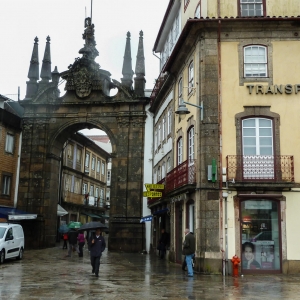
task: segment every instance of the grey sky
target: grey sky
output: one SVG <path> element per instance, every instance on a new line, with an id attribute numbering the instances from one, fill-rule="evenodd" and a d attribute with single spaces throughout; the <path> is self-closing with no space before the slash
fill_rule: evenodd
<path id="1" fill-rule="evenodd" d="M 28 70 L 35 36 L 39 37 L 39 58 L 41 67 L 47 35 L 51 37 L 51 49 L 52 71 L 57 65 L 59 73 L 67 69 L 68 65 L 73 63 L 75 58 L 80 56 L 78 52 L 84 43 L 82 36 L 84 30 L 85 8 L 88 16 L 90 16 L 90 6 L 91 0 L 0 0 L 0 34 L 1 38 L 0 57 L 0 95 L 17 94 L 17 87 L 21 87 L 21 100 L 25 97 Z M 146 69 L 146 88 L 152 89 L 154 80 L 159 75 L 159 61 L 151 52 L 169 0 L 93 0 L 93 22 L 95 26 L 95 36 L 99 56 L 96 60 L 100 65 L 102 69 L 108 70 L 111 74 L 111 78 L 120 81 L 127 31 L 131 32 L 132 61 L 133 71 L 135 66 L 139 34 L 141 29 L 144 33 L 145 61 Z"/>

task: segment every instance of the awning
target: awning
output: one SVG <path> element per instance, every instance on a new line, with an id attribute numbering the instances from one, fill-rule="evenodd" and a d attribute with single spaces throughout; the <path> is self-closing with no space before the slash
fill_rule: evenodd
<path id="1" fill-rule="evenodd" d="M 102 214 L 104 215 L 99 215 L 100 218 L 105 219 L 109 219 L 109 217 L 110 216 L 106 215 Z"/>
<path id="2" fill-rule="evenodd" d="M 145 216 L 141 218 L 140 223 L 151 221 L 152 221 L 153 216 L 151 215 L 147 216 Z"/>
<path id="3" fill-rule="evenodd" d="M 162 214 L 163 214 L 169 211 L 169 209 L 167 208 L 166 208 L 153 212 L 153 215 Z"/>
<path id="4" fill-rule="evenodd" d="M 90 213 L 83 212 L 80 214 L 86 215 L 92 218 L 96 218 L 100 219 L 100 216 Z"/>
<path id="5" fill-rule="evenodd" d="M 9 221 L 14 220 L 28 220 L 35 219 L 37 218 L 37 214 L 33 214 L 23 211 L 19 210 L 15 208 L 5 207 L 0 207 L 0 218 L 5 219 Z"/>
<path id="6" fill-rule="evenodd" d="M 57 205 L 57 216 L 60 217 L 68 214 L 68 212 L 62 207 L 58 204 Z"/>

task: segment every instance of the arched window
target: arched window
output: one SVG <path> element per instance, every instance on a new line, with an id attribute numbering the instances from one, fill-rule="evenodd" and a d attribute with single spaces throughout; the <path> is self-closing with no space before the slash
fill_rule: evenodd
<path id="1" fill-rule="evenodd" d="M 200 3 L 199 3 L 196 8 L 195 12 L 195 16 L 196 18 L 200 18 L 201 16 Z"/>
<path id="2" fill-rule="evenodd" d="M 267 77 L 267 47 L 258 45 L 250 45 L 252 46 L 248 46 L 244 47 L 244 77 Z"/>
<path id="3" fill-rule="evenodd" d="M 183 161 L 183 139 L 184 138 L 180 137 L 177 142 L 177 165 L 180 165 Z"/>
<path id="4" fill-rule="evenodd" d="M 193 61 L 189 64 L 188 71 L 188 92 L 189 94 L 194 90 L 192 89 L 194 86 L 194 70 Z"/>

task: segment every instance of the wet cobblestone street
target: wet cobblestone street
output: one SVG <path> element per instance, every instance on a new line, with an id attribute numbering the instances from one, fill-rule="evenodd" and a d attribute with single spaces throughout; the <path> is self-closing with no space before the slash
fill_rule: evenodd
<path id="1" fill-rule="evenodd" d="M 213 275 L 203 275 L 195 274 L 194 278 L 187 277 L 179 265 L 160 260 L 154 255 L 133 254 L 104 252 L 101 262 L 99 278 L 92 276 L 88 250 L 84 249 L 84 258 L 79 258 L 77 253 L 73 253 L 71 258 L 66 256 L 68 250 L 62 250 L 62 246 L 41 250 L 27 250 L 22 261 L 8 260 L 0 267 L 0 299 L 121 299 L 220 299 L 300 299 L 300 275 L 285 275 L 247 276 L 236 278 Z"/>

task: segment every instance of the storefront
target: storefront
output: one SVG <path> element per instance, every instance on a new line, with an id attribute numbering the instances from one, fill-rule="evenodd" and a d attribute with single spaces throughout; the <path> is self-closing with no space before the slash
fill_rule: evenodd
<path id="1" fill-rule="evenodd" d="M 275 198 L 270 198 L 264 199 L 262 194 L 262 198 L 248 199 L 240 199 L 240 235 L 242 259 L 241 266 L 241 270 L 243 274 L 252 273 L 277 273 L 281 272 L 282 258 L 281 248 L 280 207 L 280 201 Z"/>

